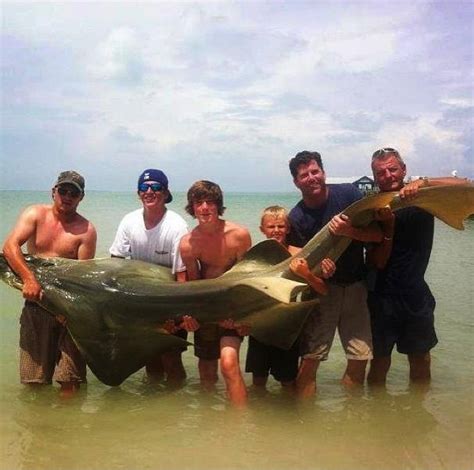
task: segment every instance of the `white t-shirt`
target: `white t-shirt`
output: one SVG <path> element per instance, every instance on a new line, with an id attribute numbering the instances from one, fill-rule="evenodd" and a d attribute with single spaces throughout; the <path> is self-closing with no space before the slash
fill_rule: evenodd
<path id="1" fill-rule="evenodd" d="M 167 209 L 160 223 L 151 229 L 146 229 L 143 214 L 143 208 L 142 208 L 126 214 L 120 223 L 113 243 L 109 250 L 111 255 L 122 257 L 128 257 L 172 268 L 173 273 L 185 271 L 185 266 L 182 261 L 179 251 L 179 243 L 181 238 L 188 232 L 188 227 L 184 219 L 176 213 Z"/>

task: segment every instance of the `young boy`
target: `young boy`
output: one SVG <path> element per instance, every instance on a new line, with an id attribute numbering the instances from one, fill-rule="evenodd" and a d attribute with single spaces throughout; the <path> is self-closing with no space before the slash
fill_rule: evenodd
<path id="1" fill-rule="evenodd" d="M 299 346 L 297 341 L 288 351 L 262 343 L 250 335 L 245 370 L 253 374 L 253 386 L 265 388 L 269 373 L 284 386 L 293 386 L 298 370 Z M 260 229 L 267 239 L 274 239 L 283 245 L 292 256 L 296 254 L 302 249 L 287 244 L 286 239 L 290 229 L 287 211 L 281 206 L 270 206 L 263 211 L 261 219 Z M 289 267 L 293 272 L 301 277 L 319 294 L 325 295 L 328 291 L 324 281 L 311 272 L 305 259 L 301 258 L 295 258 Z M 324 259 L 321 264 L 321 268 L 324 278 L 328 278 L 333 275 L 335 268 L 334 262 L 329 259 Z"/>

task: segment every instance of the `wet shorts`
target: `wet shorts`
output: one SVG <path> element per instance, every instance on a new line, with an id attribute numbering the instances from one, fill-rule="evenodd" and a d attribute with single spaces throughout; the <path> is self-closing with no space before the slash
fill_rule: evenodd
<path id="1" fill-rule="evenodd" d="M 277 381 L 284 382 L 291 382 L 295 380 L 298 372 L 299 346 L 297 341 L 289 350 L 286 350 L 262 343 L 249 335 L 249 341 L 246 362 L 245 371 L 252 373 L 257 377 L 265 377 L 271 374 Z"/>
<path id="2" fill-rule="evenodd" d="M 233 329 L 225 329 L 216 324 L 203 324 L 198 330 L 194 332 L 194 353 L 196 357 L 206 360 L 218 360 L 220 357 L 220 342 L 221 338 L 226 336 L 235 337 L 239 337 L 242 341 L 242 337 Z"/>
<path id="3" fill-rule="evenodd" d="M 371 315 L 374 349 L 374 357 L 381 357 L 390 356 L 395 344 L 399 353 L 408 354 L 426 353 L 435 346 L 438 342 L 434 326 L 434 311 L 436 303 L 434 298 L 429 290 L 424 290 L 416 293 L 391 295 L 374 293 L 369 294 L 368 302 Z"/>
<path id="4" fill-rule="evenodd" d="M 86 382 L 86 363 L 66 328 L 57 321 L 51 314 L 35 303 L 26 301 L 20 319 L 20 381 L 25 384 L 29 383 L 50 384 L 53 379 L 59 383 L 68 382 L 73 382 L 77 383 Z"/>
<path id="5" fill-rule="evenodd" d="M 346 354 L 347 359 L 354 360 L 368 360 L 372 358 L 372 345 L 370 319 L 367 303 L 367 291 L 365 283 L 361 281 L 346 286 L 342 286 L 328 283 L 328 295 L 320 297 L 320 304 L 310 314 L 303 328 L 300 340 L 300 354 L 305 358 L 321 360 L 326 360 L 334 339 L 336 329 L 338 330 L 341 342 Z"/>

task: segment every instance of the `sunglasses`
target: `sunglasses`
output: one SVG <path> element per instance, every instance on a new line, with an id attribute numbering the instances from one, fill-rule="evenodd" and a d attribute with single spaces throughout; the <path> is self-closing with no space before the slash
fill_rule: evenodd
<path id="1" fill-rule="evenodd" d="M 396 149 L 387 147 L 386 148 L 382 148 L 374 152 L 372 156 L 372 159 L 375 159 L 380 157 L 385 154 L 394 154 L 400 157 L 399 153 Z"/>
<path id="2" fill-rule="evenodd" d="M 147 192 L 149 188 L 150 189 L 154 192 L 159 192 L 163 190 L 164 188 L 164 186 L 160 183 L 153 183 L 149 184 L 145 183 L 141 183 L 138 187 L 138 190 L 141 192 Z"/>
<path id="3" fill-rule="evenodd" d="M 81 194 L 81 192 L 77 189 L 69 189 L 64 187 L 58 186 L 56 189 L 59 195 L 64 196 L 68 195 L 69 196 L 73 198 L 78 198 Z"/>

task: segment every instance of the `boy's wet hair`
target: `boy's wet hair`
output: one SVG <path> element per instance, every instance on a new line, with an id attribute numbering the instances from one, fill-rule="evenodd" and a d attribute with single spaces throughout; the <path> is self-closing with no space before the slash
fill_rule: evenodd
<path id="1" fill-rule="evenodd" d="M 190 187 L 187 193 L 187 200 L 188 202 L 185 208 L 186 212 L 195 217 L 193 206 L 193 204 L 198 202 L 207 201 L 216 203 L 218 210 L 218 214 L 221 216 L 226 208 L 223 204 L 223 194 L 221 188 L 215 183 L 205 180 L 199 180 Z"/>
<path id="2" fill-rule="evenodd" d="M 293 157 L 289 162 L 289 167 L 292 177 L 296 178 L 298 171 L 298 167 L 301 165 L 305 165 L 309 164 L 313 160 L 317 163 L 321 170 L 324 171 L 321 155 L 315 151 L 305 151 L 300 152 Z"/>
<path id="3" fill-rule="evenodd" d="M 276 205 L 275 205 L 265 208 L 262 213 L 260 225 L 262 225 L 264 220 L 265 215 L 266 216 L 271 216 L 277 218 L 283 218 L 288 225 L 289 226 L 291 226 L 288 215 L 288 212 L 284 207 Z"/>

